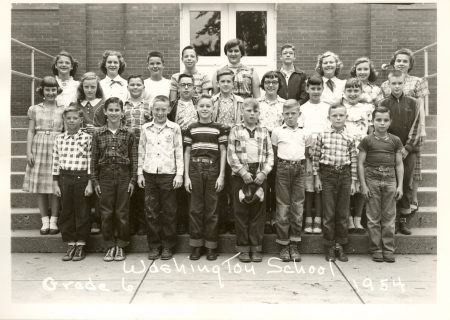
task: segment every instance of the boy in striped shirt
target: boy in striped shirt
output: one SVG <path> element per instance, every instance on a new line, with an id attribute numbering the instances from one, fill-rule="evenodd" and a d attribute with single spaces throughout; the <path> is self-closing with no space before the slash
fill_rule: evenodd
<path id="1" fill-rule="evenodd" d="M 59 226 L 63 241 L 68 243 L 68 248 L 66 253 L 61 260 L 66 261 L 79 261 L 84 259 L 85 255 L 84 247 L 89 236 L 90 232 L 89 197 L 93 192 L 92 183 L 90 179 L 91 143 L 91 135 L 81 130 L 83 110 L 78 109 L 74 106 L 70 106 L 64 110 L 63 115 L 67 127 L 67 131 L 55 137 L 55 142 L 53 148 L 53 168 L 54 194 L 62 199 L 62 210 L 59 220 Z"/>
<path id="2" fill-rule="evenodd" d="M 213 104 L 212 97 L 207 94 L 202 94 L 197 103 L 196 109 L 199 116 L 199 122 L 191 123 L 187 128 L 183 140 L 186 147 L 185 152 L 185 190 L 191 194 L 191 200 L 189 216 L 189 244 L 193 249 L 190 256 L 190 260 L 198 260 L 201 255 L 201 249 L 204 245 L 207 249 L 206 256 L 207 260 L 217 260 L 217 255 L 216 251 L 218 239 L 218 218 L 217 205 L 219 192 L 224 188 L 227 137 L 223 125 L 212 121 Z"/>

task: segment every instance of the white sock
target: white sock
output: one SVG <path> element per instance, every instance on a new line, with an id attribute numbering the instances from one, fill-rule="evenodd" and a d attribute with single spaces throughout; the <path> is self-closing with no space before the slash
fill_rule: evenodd
<path id="1" fill-rule="evenodd" d="M 355 228 L 354 221 L 352 216 L 350 216 L 349 219 L 349 223 L 348 227 L 349 229 L 353 229 Z"/>
<path id="2" fill-rule="evenodd" d="M 75 245 L 80 246 L 84 246 L 86 243 L 83 241 L 79 241 L 75 243 L 77 244 Z"/>
<path id="3" fill-rule="evenodd" d="M 312 217 L 306 217 L 305 219 L 305 223 L 312 223 Z"/>
<path id="4" fill-rule="evenodd" d="M 69 247 L 70 245 L 75 246 L 76 244 L 76 242 L 70 242 L 68 243 Z"/>
<path id="5" fill-rule="evenodd" d="M 321 217 L 315 217 L 314 220 L 314 222 L 319 223 L 320 225 L 321 221 Z"/>
<path id="6" fill-rule="evenodd" d="M 355 227 L 358 228 L 363 229 L 362 225 L 361 224 L 361 217 L 354 217 L 354 219 Z"/>
<path id="7" fill-rule="evenodd" d="M 57 225 L 58 217 L 56 217 L 52 216 L 50 219 L 50 228 L 53 229 L 58 229 Z"/>
<path id="8" fill-rule="evenodd" d="M 50 220 L 48 216 L 44 217 L 41 218 L 43 226 L 42 226 L 41 230 L 48 229 L 50 228 Z"/>

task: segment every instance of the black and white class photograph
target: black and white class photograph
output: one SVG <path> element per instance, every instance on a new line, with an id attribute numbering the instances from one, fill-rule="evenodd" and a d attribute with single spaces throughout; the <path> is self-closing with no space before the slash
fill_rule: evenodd
<path id="1" fill-rule="evenodd" d="M 5 188 L 2 241 L 4 245 L 5 309 L 0 311 L 0 319 L 305 319 L 446 319 L 442 310 L 448 276 L 438 274 L 438 211 L 445 210 L 445 190 L 440 188 L 441 201 L 438 207 L 438 108 L 442 130 L 446 130 L 445 97 L 448 88 L 446 55 L 449 5 L 445 1 L 405 2 L 382 1 L 206 2 L 137 1 L 99 2 L 13 2 L 2 5 L 4 51 L 2 64 L 11 68 L 11 76 L 2 76 L 10 114 L 5 116 L 2 160 L 10 188 Z M 445 258 L 445 211 L 441 214 L 440 269 Z M 446 186 L 446 146 L 441 144 L 441 188 Z M 440 82 L 438 91 L 438 49 Z"/>

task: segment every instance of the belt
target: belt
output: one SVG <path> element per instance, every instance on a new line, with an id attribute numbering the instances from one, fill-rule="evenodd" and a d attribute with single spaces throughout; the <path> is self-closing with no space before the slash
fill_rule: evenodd
<path id="1" fill-rule="evenodd" d="M 341 171 L 349 168 L 351 166 L 349 165 L 333 166 L 334 165 L 320 164 L 321 168 L 330 169 L 338 171 Z"/>
<path id="2" fill-rule="evenodd" d="M 292 165 L 304 165 L 306 161 L 305 160 L 305 159 L 297 161 L 292 161 L 279 158 L 278 157 L 278 162 L 280 163 L 284 163 Z"/>
<path id="3" fill-rule="evenodd" d="M 129 167 L 129 165 L 125 164 L 104 164 L 100 165 L 100 168 L 124 168 L 128 169 Z"/>
<path id="4" fill-rule="evenodd" d="M 377 170 L 381 172 L 388 172 L 394 169 L 395 168 L 391 167 L 379 166 L 380 167 L 368 166 L 371 168 L 375 170 Z"/>
<path id="5" fill-rule="evenodd" d="M 52 133 L 56 134 L 60 134 L 62 132 L 55 132 L 51 130 L 37 130 L 36 133 L 43 133 L 47 135 L 50 135 Z"/>
<path id="6" fill-rule="evenodd" d="M 69 175 L 76 175 L 78 176 L 83 175 L 87 175 L 87 170 L 68 170 L 60 169 L 60 174 Z"/>
<path id="7" fill-rule="evenodd" d="M 211 158 L 205 157 L 192 157 L 191 160 L 191 162 L 194 162 L 199 163 L 199 162 L 203 163 L 207 163 L 211 164 L 215 162 Z"/>

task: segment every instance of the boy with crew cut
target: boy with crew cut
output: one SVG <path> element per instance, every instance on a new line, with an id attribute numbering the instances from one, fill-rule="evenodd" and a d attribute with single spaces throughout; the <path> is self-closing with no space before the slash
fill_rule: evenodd
<path id="1" fill-rule="evenodd" d="M 294 99 L 298 101 L 301 106 L 308 101 L 309 97 L 308 93 L 305 88 L 306 84 L 307 76 L 304 72 L 294 65 L 295 57 L 296 59 L 295 52 L 296 48 L 291 44 L 285 44 L 281 47 L 281 51 L 280 57 L 282 65 L 278 71 L 281 77 L 282 81 L 278 95 L 282 98 L 286 100 L 290 99 Z"/>
<path id="2" fill-rule="evenodd" d="M 199 260 L 203 246 L 207 249 L 206 254 L 207 260 L 217 260 L 216 250 L 218 241 L 218 215 L 217 211 L 218 195 L 224 186 L 227 137 L 225 133 L 223 125 L 212 121 L 213 104 L 211 95 L 203 94 L 199 98 L 196 108 L 199 116 L 198 122 L 189 125 L 183 138 L 184 143 L 186 147 L 184 156 L 185 166 L 185 178 L 184 183 L 186 191 L 191 194 L 189 217 L 189 244 L 192 248 L 192 252 L 189 256 L 190 260 Z"/>
<path id="3" fill-rule="evenodd" d="M 166 118 L 169 110 L 169 98 L 162 95 L 154 97 L 154 102 L 152 107 L 153 121 L 143 125 L 139 142 L 138 177 L 138 184 L 140 188 L 145 188 L 145 208 L 148 225 L 147 239 L 150 252 L 148 258 L 152 260 L 158 259 L 167 260 L 172 258 L 172 250 L 176 243 L 176 228 L 177 190 L 183 183 L 183 158 L 182 137 L 180 127 Z M 163 250 L 160 256 L 161 245 Z"/>
<path id="4" fill-rule="evenodd" d="M 241 262 L 262 262 L 261 254 L 265 220 L 265 193 L 267 177 L 273 166 L 273 150 L 269 132 L 266 127 L 262 127 L 258 124 L 259 102 L 253 98 L 244 99 L 243 111 L 243 121 L 232 128 L 229 137 L 227 160 L 233 172 L 233 201 L 236 230 L 236 248 L 240 253 L 238 257 Z"/>
<path id="5" fill-rule="evenodd" d="M 346 107 L 341 104 L 330 105 L 328 118 L 331 122 L 331 127 L 322 132 L 317 135 L 313 148 L 313 157 L 312 161 L 313 171 L 315 178 L 315 188 L 317 192 L 322 191 L 323 223 L 323 241 L 326 251 L 326 261 L 336 261 L 336 255 L 338 260 L 344 262 L 349 261 L 345 253 L 342 246 L 348 243 L 348 223 L 350 204 L 350 195 L 353 195 L 355 191 L 355 182 L 357 178 L 357 154 L 355 144 L 355 138 L 348 133 L 345 128 L 345 121 L 347 117 Z"/>
<path id="6" fill-rule="evenodd" d="M 402 199 L 403 189 L 403 168 L 402 155 L 403 145 L 398 137 L 387 132 L 392 122 L 389 109 L 382 107 L 378 107 L 373 112 L 372 121 L 375 131 L 369 135 L 363 138 L 357 149 L 360 150 L 358 158 L 358 170 L 361 187 L 361 192 L 367 202 L 367 209 L 368 229 L 370 245 L 370 250 L 372 254 L 372 260 L 376 262 L 395 262 L 394 251 L 394 236 L 396 209 L 396 200 Z"/>
<path id="7" fill-rule="evenodd" d="M 59 220 L 59 226 L 63 241 L 68 243 L 68 248 L 66 253 L 61 260 L 65 261 L 79 261 L 85 258 L 85 245 L 90 233 L 90 214 L 89 197 L 92 193 L 92 188 L 90 164 L 91 160 L 91 135 L 81 130 L 81 126 L 83 119 L 83 111 L 74 106 L 70 106 L 63 111 L 63 116 L 67 131 L 56 136 L 53 148 L 53 189 L 56 196 L 61 197 L 62 211 Z"/>
<path id="8" fill-rule="evenodd" d="M 94 132 L 92 143 L 92 154 L 91 169 L 92 179 L 96 193 L 99 198 L 99 204 L 102 221 L 102 235 L 108 249 L 103 261 L 121 261 L 125 259 L 123 248 L 129 244 L 129 204 L 136 180 L 137 166 L 137 147 L 133 130 L 123 126 L 121 122 L 123 115 L 123 103 L 121 99 L 114 97 L 106 99 L 104 106 L 107 124 Z"/>
<path id="9" fill-rule="evenodd" d="M 144 80 L 145 91 L 144 92 L 144 98 L 151 106 L 155 97 L 159 95 L 163 95 L 169 98 L 170 92 L 170 80 L 163 77 L 163 72 L 165 64 L 163 56 L 160 52 L 156 51 L 148 53 L 147 60 L 147 67 L 150 73 L 150 77 Z"/>
<path id="10" fill-rule="evenodd" d="M 397 203 L 397 218 L 399 218 L 398 228 L 401 233 L 407 235 L 411 235 L 411 229 L 408 227 L 406 219 L 411 212 L 412 183 L 413 175 L 417 154 L 420 150 L 419 141 L 420 141 L 419 122 L 419 105 L 416 99 L 405 95 L 403 91 L 405 83 L 405 74 L 398 70 L 394 70 L 389 73 L 388 78 L 391 94 L 380 102 L 378 106 L 386 107 L 390 112 L 392 123 L 389 128 L 389 133 L 399 137 L 404 147 L 402 151 L 402 156 L 404 169 L 403 184 L 403 196 Z"/>
<path id="11" fill-rule="evenodd" d="M 303 204 L 305 199 L 306 157 L 312 144 L 312 136 L 307 130 L 298 128 L 298 120 L 300 113 L 300 104 L 294 99 L 288 99 L 283 106 L 283 110 L 284 124 L 280 127 L 275 128 L 272 133 L 272 141 L 275 158 L 275 163 L 277 164 L 276 183 L 276 197 L 277 201 L 276 220 L 277 237 L 276 242 L 281 245 L 280 255 L 280 259 L 285 262 L 294 261 L 298 263 L 301 259 L 298 249 L 298 244 L 301 240 L 300 232 L 301 234 L 303 215 Z"/>

